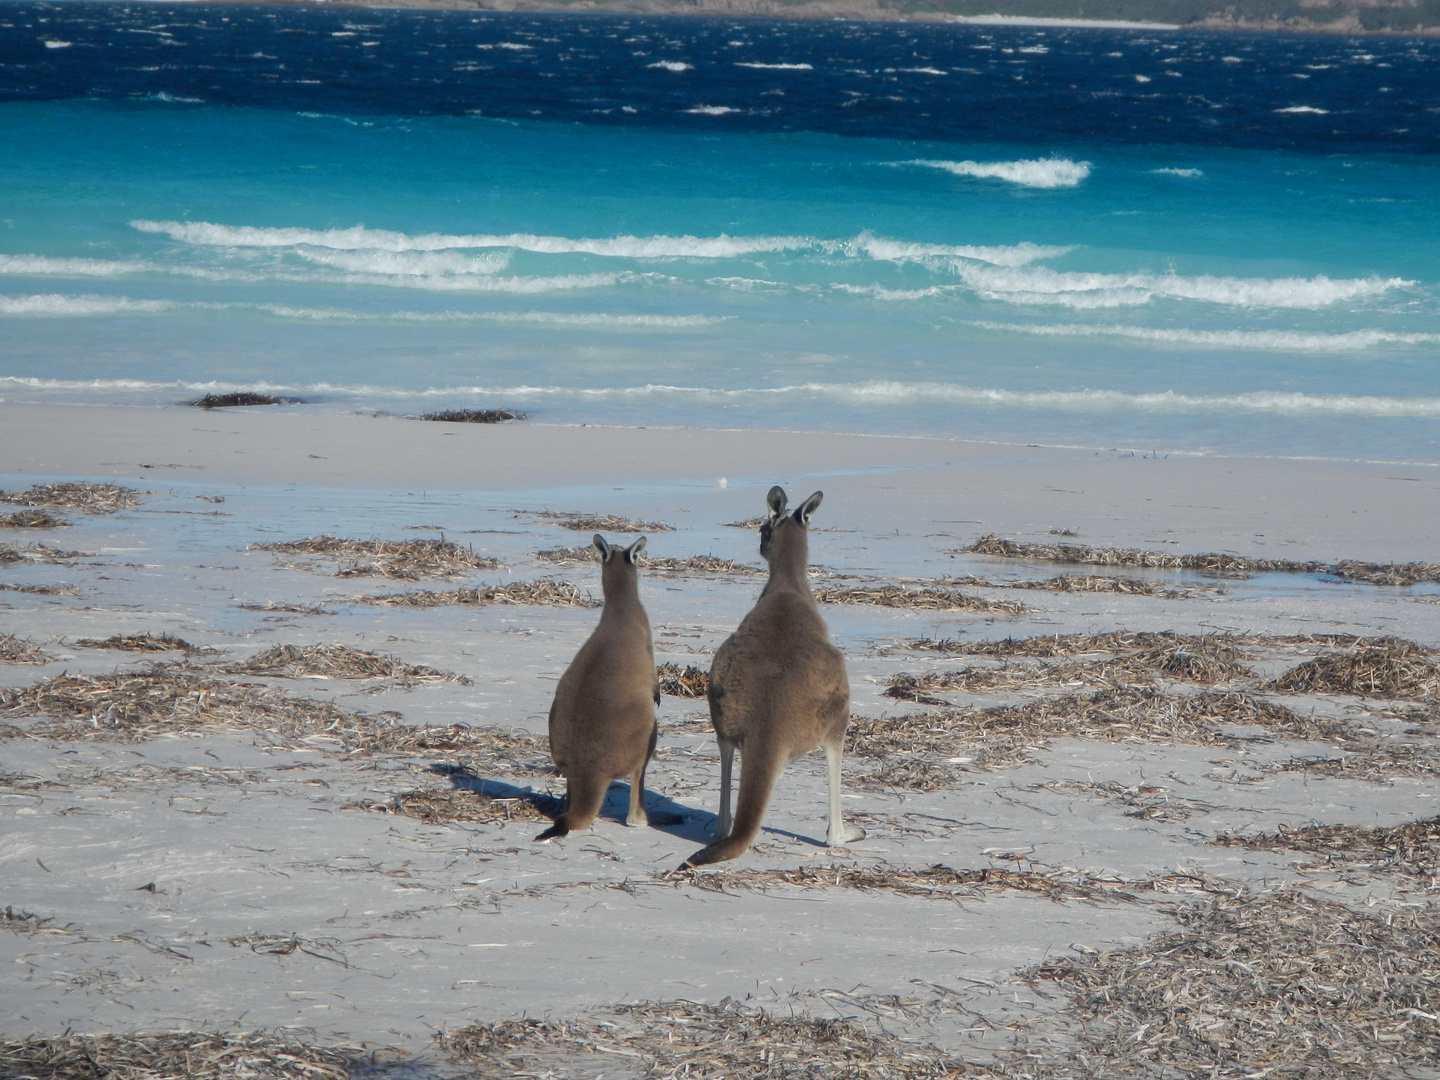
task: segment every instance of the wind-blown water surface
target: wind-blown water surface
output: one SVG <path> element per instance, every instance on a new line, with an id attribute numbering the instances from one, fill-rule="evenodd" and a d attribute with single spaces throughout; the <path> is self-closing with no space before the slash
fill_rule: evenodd
<path id="1" fill-rule="evenodd" d="M 0 3 L 0 393 L 12 400 L 172 402 L 211 388 L 272 388 L 325 408 L 511 406 L 552 421 L 818 428 L 1190 450 L 1440 460 L 1440 41 L 748 20 L 151 5 Z"/>

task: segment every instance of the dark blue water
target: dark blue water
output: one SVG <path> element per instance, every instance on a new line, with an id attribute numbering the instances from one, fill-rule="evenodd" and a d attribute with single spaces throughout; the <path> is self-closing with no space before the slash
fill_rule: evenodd
<path id="1" fill-rule="evenodd" d="M 204 103 L 377 115 L 482 115 L 533 120 L 677 127 L 686 130 L 809 131 L 884 138 L 1027 143 L 1081 139 L 1089 143 L 1160 143 L 1338 152 L 1432 153 L 1440 149 L 1440 40 L 1186 33 L 848 22 L 794 22 L 685 17 L 602 16 L 102 3 L 6 3 L 0 7 L 0 100 L 167 98 Z"/>

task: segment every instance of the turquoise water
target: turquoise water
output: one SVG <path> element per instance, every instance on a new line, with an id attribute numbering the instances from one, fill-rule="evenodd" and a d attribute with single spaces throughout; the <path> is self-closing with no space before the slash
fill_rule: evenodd
<path id="1" fill-rule="evenodd" d="M 175 403 L 212 389 L 263 389 L 304 399 L 306 409 L 514 407 L 547 421 L 876 431 L 1151 449 L 1440 461 L 1440 87 L 1437 43 L 1038 30 L 375 12 L 209 9 L 208 45 L 180 8 L 5 4 L 0 48 L 0 394 L 9 400 Z M 391 95 L 365 81 L 354 51 L 396 43 L 387 70 L 409 79 Z M 306 41 L 305 68 L 281 53 L 288 29 Z M 102 45 L 134 39 L 153 53 L 105 54 Z M 220 28 L 216 10 L 264 23 Z M 444 78 L 425 75 L 442 47 Z"/>

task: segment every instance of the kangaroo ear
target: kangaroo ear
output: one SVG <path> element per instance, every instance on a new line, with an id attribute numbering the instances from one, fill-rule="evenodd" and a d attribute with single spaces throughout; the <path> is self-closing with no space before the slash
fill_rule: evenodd
<path id="1" fill-rule="evenodd" d="M 612 556 L 615 549 L 598 533 L 593 536 L 592 540 L 593 546 L 597 549 L 600 554 L 602 563 L 608 562 Z"/>
<path id="2" fill-rule="evenodd" d="M 625 557 L 628 563 L 635 566 L 638 555 L 646 548 L 647 541 L 647 537 L 641 536 L 625 550 Z"/>
<path id="3" fill-rule="evenodd" d="M 771 488 L 767 495 L 767 503 L 771 513 L 771 520 L 774 521 L 784 514 L 788 500 L 786 494 L 782 488 L 777 485 Z"/>
<path id="4" fill-rule="evenodd" d="M 795 512 L 793 517 L 803 525 L 807 525 L 813 512 L 820 506 L 823 498 L 823 491 L 815 491 Z"/>

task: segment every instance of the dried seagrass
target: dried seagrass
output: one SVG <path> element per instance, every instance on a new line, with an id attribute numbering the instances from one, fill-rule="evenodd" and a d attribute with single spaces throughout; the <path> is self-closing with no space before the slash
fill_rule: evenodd
<path id="1" fill-rule="evenodd" d="M 756 567 L 707 555 L 682 558 L 658 558 L 642 552 L 637 563 L 643 569 L 650 572 L 684 575 L 714 574 L 737 576 L 763 576 L 766 572 Z M 573 563 L 595 563 L 598 559 L 598 554 L 594 546 L 548 549 L 537 551 L 534 557 L 543 562 L 564 564 Z"/>
<path id="2" fill-rule="evenodd" d="M 1402 639 L 1383 638 L 1367 640 L 1352 652 L 1321 655 L 1302 664 L 1274 680 L 1268 688 L 1279 692 L 1348 694 L 1395 699 L 1435 698 L 1440 690 L 1440 665 L 1433 650 Z"/>
<path id="3" fill-rule="evenodd" d="M 48 663 L 52 658 L 28 640 L 7 634 L 0 634 L 0 663 L 17 664 L 32 664 L 36 665 Z"/>
<path id="4" fill-rule="evenodd" d="M 661 522 L 650 522 L 613 515 L 603 515 L 548 511 L 531 511 L 531 515 L 568 530 L 587 532 L 649 533 L 674 531 L 672 526 Z"/>
<path id="5" fill-rule="evenodd" d="M 1073 996 L 1068 1009 L 1085 1023 L 1069 1070 L 1061 1066 L 1038 1076 L 1241 1078 L 1263 1076 L 1270 1080 L 1368 1079 L 1373 1077 L 1429 1074 L 1440 1059 L 1440 981 L 1434 977 L 1434 958 L 1440 948 L 1440 914 L 1419 909 L 1362 911 L 1295 892 L 1216 897 L 1174 910 L 1181 927 L 1131 948 L 1049 960 L 1023 973 L 1029 980 L 1063 988 Z"/>
<path id="6" fill-rule="evenodd" d="M 349 679 L 387 679 L 408 686 L 424 682 L 447 682 L 470 685 L 470 678 L 422 665 L 407 664 L 392 656 L 367 652 L 341 644 L 324 644 L 313 646 L 279 645 L 255 655 L 244 661 L 223 666 L 222 670 L 231 674 L 265 675 L 295 679 L 309 677 Z"/>
<path id="7" fill-rule="evenodd" d="M 1440 889 L 1440 816 L 1394 826 L 1310 825 L 1295 827 L 1280 826 L 1276 833 L 1248 836 L 1232 833 L 1220 833 L 1211 842 L 1217 845 L 1269 850 L 1289 850 L 1323 856 L 1323 862 L 1314 865 L 1340 869 L 1363 868 L 1371 871 L 1417 878 L 1427 890 Z"/>
<path id="8" fill-rule="evenodd" d="M 39 509 L 29 509 L 0 515 L 0 528 L 52 529 L 70 527 L 70 522 Z"/>
<path id="9" fill-rule="evenodd" d="M 194 645 L 176 636 L 166 633 L 155 634 L 147 633 L 113 636 L 103 640 L 84 638 L 73 642 L 77 647 L 149 653 L 179 651 L 191 654 L 212 654 L 218 651 L 212 648 Z"/>
<path id="10" fill-rule="evenodd" d="M 682 669 L 676 663 L 666 663 L 658 666 L 657 673 L 662 694 L 684 698 L 702 698 L 706 696 L 708 685 L 708 672 L 692 666 L 687 666 Z"/>
<path id="11" fill-rule="evenodd" d="M 555 579 L 539 579 L 528 582 L 516 582 L 501 586 L 464 587 L 450 592 L 419 591 L 373 596 L 357 596 L 346 598 L 349 603 L 420 607 L 431 607 L 455 605 L 480 606 L 504 604 L 555 606 L 569 606 L 592 608 L 600 606 L 590 593 L 567 581 Z"/>
<path id="12" fill-rule="evenodd" d="M 204 1032 L 182 1031 L 159 1034 L 107 1035 L 75 1035 L 0 1041 L 0 1076 L 41 1080 L 163 1080 L 182 1077 L 186 1080 L 346 1080 L 368 1063 L 370 1055 L 358 1046 L 316 1047 L 289 1037 L 260 1033 L 224 1035 Z"/>
<path id="13" fill-rule="evenodd" d="M 977 554 L 997 557 L 1077 564 L 1185 569 L 1209 573 L 1238 576 L 1264 572 L 1322 573 L 1328 569 L 1328 565 L 1320 562 L 1298 562 L 1289 560 L 1255 559 L 1219 553 L 1187 555 L 1118 548 L 1099 548 L 1070 544 L 1037 544 L 1014 542 L 990 534 L 954 554 Z"/>
<path id="14" fill-rule="evenodd" d="M 287 555 L 310 555 L 346 562 L 335 574 L 341 577 L 376 576 L 414 581 L 423 576 L 457 577 L 479 570 L 493 570 L 501 567 L 498 561 L 476 555 L 472 550 L 444 540 L 418 539 L 399 541 L 346 539 L 328 536 L 318 536 L 296 541 L 252 545 L 251 549 Z"/>
<path id="15" fill-rule="evenodd" d="M 384 800 L 364 800 L 347 803 L 341 809 L 406 816 L 432 824 L 448 822 L 481 823 L 496 823 L 514 820 L 549 822 L 555 814 L 546 814 L 537 804 L 545 797 L 523 798 L 495 798 L 473 791 L 449 789 L 415 789 L 398 794 Z"/>
<path id="16" fill-rule="evenodd" d="M 1022 614 L 1030 610 L 1017 602 L 991 600 L 965 593 L 957 589 L 940 587 L 907 588 L 898 586 L 875 586 L 871 587 L 827 588 L 814 589 L 814 596 L 819 603 L 861 605 L 918 610 L 974 611 L 1009 614 Z"/>
<path id="17" fill-rule="evenodd" d="M 96 514 L 105 514 L 138 507 L 140 495 L 145 493 L 120 486 L 107 484 L 58 483 L 46 485 L 35 485 L 23 492 L 0 492 L 0 503 L 34 507 L 49 507 L 74 510 Z"/>

